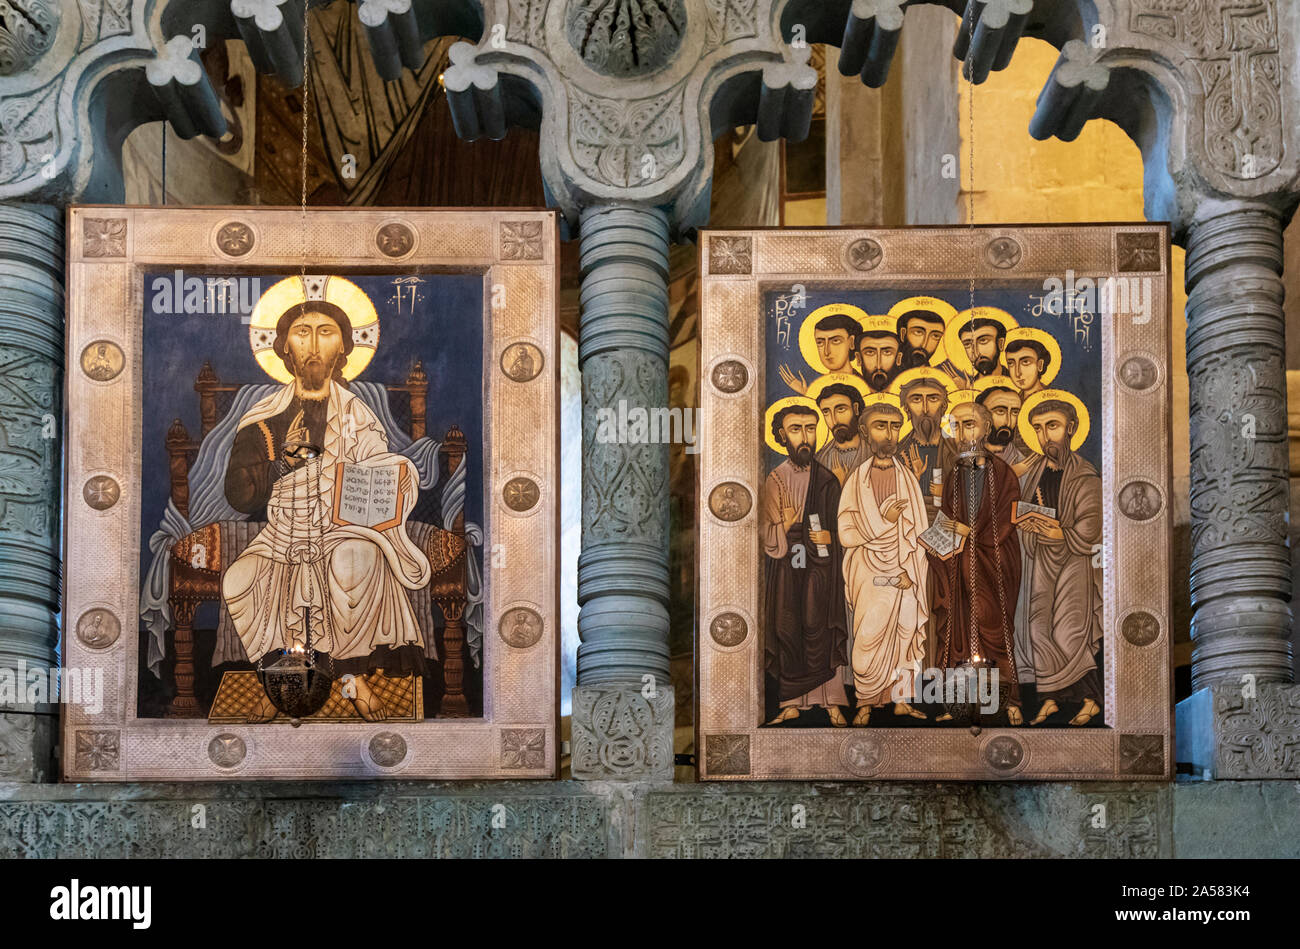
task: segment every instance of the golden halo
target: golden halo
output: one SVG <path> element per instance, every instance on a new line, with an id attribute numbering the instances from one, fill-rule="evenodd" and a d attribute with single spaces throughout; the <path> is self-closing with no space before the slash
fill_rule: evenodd
<path id="1" fill-rule="evenodd" d="M 855 373 L 840 372 L 827 374 L 820 376 L 810 384 L 805 395 L 816 404 L 821 393 L 826 387 L 835 384 L 846 384 L 857 390 L 864 399 L 871 394 L 871 390 L 864 379 Z"/>
<path id="2" fill-rule="evenodd" d="M 1073 406 L 1078 416 L 1078 426 L 1071 440 L 1071 449 L 1076 452 L 1085 442 L 1090 430 L 1090 415 L 1084 403 L 1074 394 L 1062 389 L 1045 389 L 1034 393 L 1025 400 L 1019 414 L 1017 427 L 1026 446 L 1036 454 L 1042 455 L 1041 447 L 1037 435 L 1029 421 L 1030 412 L 1042 402 L 1057 400 L 1067 402 Z"/>
<path id="3" fill-rule="evenodd" d="M 274 349 L 277 322 L 287 310 L 309 301 L 322 301 L 336 305 L 348 315 L 352 330 L 353 347 L 347 358 L 342 374 L 349 382 L 364 370 L 374 355 L 379 340 L 379 322 L 375 308 L 369 297 L 354 283 L 339 276 L 308 275 L 287 278 L 276 283 L 261 296 L 251 315 L 249 333 L 250 346 L 257 364 L 272 378 L 283 383 L 291 382 L 293 377 Z"/>
<path id="4" fill-rule="evenodd" d="M 953 426 L 952 409 L 959 405 L 975 403 L 978 392 L 972 388 L 962 388 L 950 393 L 948 407 L 941 420 L 941 430 L 943 435 L 949 438 L 956 438 L 956 433 Z"/>
<path id="5" fill-rule="evenodd" d="M 819 451 L 830 438 L 829 430 L 816 403 L 805 396 L 789 396 L 778 399 L 769 406 L 765 412 L 763 433 L 767 445 L 774 451 L 782 455 L 788 455 L 788 450 L 777 441 L 772 431 L 772 422 L 775 415 L 783 409 L 793 405 L 802 405 L 817 416 L 817 439 L 815 450 Z"/>
<path id="6" fill-rule="evenodd" d="M 864 400 L 864 417 L 866 408 L 873 405 L 883 403 L 888 404 L 899 410 L 902 415 L 903 423 L 898 436 L 900 442 L 912 431 L 912 425 L 909 415 L 904 409 L 898 396 L 889 392 L 875 392 L 868 395 Z"/>
<path id="7" fill-rule="evenodd" d="M 804 319 L 799 331 L 799 347 L 804 360 L 820 375 L 828 374 L 828 370 L 819 355 L 814 337 L 814 328 L 817 322 L 825 317 L 833 315 L 847 315 L 863 326 L 869 318 L 867 313 L 859 307 L 844 303 L 836 303 L 822 306 L 814 310 Z M 854 339 L 850 339 L 850 367 L 856 357 Z"/>
<path id="8" fill-rule="evenodd" d="M 1007 331 L 1006 346 L 1018 340 L 1031 340 L 1039 343 L 1047 349 L 1050 357 L 1048 366 L 1040 378 L 1042 384 L 1047 387 L 1056 377 L 1061 367 L 1062 356 L 1059 344 L 1051 334 L 1039 328 L 1020 326 Z M 1006 359 L 1005 346 L 999 360 L 1004 369 L 1010 374 Z"/>
<path id="9" fill-rule="evenodd" d="M 957 314 L 957 308 L 943 300 L 930 296 L 916 296 L 901 300 L 889 309 L 888 316 L 893 321 L 896 334 L 898 317 L 907 312 L 919 309 L 934 312 L 942 318 L 946 328 Z M 930 357 L 929 365 L 938 367 L 947 357 L 945 346 L 941 344 Z"/>
<path id="10" fill-rule="evenodd" d="M 960 370 L 968 375 L 976 374 L 959 336 L 961 329 L 974 319 L 993 319 L 1000 323 L 1009 331 L 1019 325 L 1012 315 L 1001 309 L 989 306 L 980 306 L 959 312 L 948 324 L 942 349 L 947 353 L 947 358 Z"/>
<path id="11" fill-rule="evenodd" d="M 891 383 L 888 388 L 888 392 L 900 397 L 902 388 L 909 383 L 922 378 L 934 381 L 941 386 L 950 395 L 958 389 L 955 380 L 945 372 L 930 366 L 923 366 L 909 369 L 899 374 Z M 941 348 L 935 352 L 942 352 Z"/>

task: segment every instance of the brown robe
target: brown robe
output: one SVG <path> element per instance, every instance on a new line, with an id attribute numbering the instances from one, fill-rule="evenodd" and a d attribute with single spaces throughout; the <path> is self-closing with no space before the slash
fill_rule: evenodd
<path id="1" fill-rule="evenodd" d="M 945 472 L 942 511 L 952 519 L 973 527 L 961 551 L 946 561 L 929 554 L 934 598 L 930 608 L 939 639 L 935 665 L 951 669 L 971 659 L 971 626 L 973 617 L 977 647 L 982 659 L 998 668 L 1000 687 L 1008 690 L 1011 704 L 1020 704 L 1014 653 L 1014 622 L 1021 575 L 1021 551 L 1017 532 L 1011 522 L 1012 503 L 1020 499 L 1019 482 L 1010 466 L 994 455 L 986 455 L 986 467 L 973 469 L 985 473 L 983 492 L 973 522 L 967 511 L 966 492 L 958 478 L 957 466 Z"/>
<path id="2" fill-rule="evenodd" d="M 764 538 L 765 601 L 764 610 L 766 672 L 776 678 L 779 702 L 795 699 L 836 678 L 847 663 L 847 633 L 841 550 L 836 531 L 841 488 L 836 476 L 815 460 L 811 460 L 801 519 L 771 545 L 765 535 L 781 531 L 781 475 L 794 467 L 788 460 L 767 476 L 760 519 Z M 819 557 L 815 544 L 808 540 L 810 515 L 818 514 L 822 529 L 832 534 L 827 557 Z M 802 566 L 795 566 L 796 545 L 802 545 Z"/>

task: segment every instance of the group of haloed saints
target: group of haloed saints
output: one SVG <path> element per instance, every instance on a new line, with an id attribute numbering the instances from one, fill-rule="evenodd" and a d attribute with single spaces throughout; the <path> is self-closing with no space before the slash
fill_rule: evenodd
<path id="1" fill-rule="evenodd" d="M 1006 311 L 984 305 L 960 312 L 937 297 L 911 297 L 880 317 L 844 303 L 821 307 L 805 318 L 798 337 L 804 358 L 820 374 L 811 381 L 781 365 L 780 378 L 799 394 L 778 399 L 767 408 L 763 433 L 769 447 L 786 457 L 765 479 L 759 512 L 764 568 L 765 666 L 778 694 L 773 724 L 799 726 L 802 713 L 821 706 L 837 728 L 849 726 L 847 683 L 854 687 L 853 726 L 866 726 L 874 709 L 893 709 L 875 724 L 954 720 L 950 704 L 922 711 L 921 673 L 951 675 L 980 669 L 997 680 L 999 711 L 1009 725 L 1042 724 L 1054 715 L 1076 727 L 1102 717 L 1102 594 L 1100 556 L 1103 529 L 1101 477 L 1080 453 L 1090 425 L 1088 409 L 1074 393 L 1048 387 L 1061 368 L 1060 344 L 1042 328 L 1020 327 Z M 1022 709 L 1022 686 L 1033 685 L 1034 708 Z"/>

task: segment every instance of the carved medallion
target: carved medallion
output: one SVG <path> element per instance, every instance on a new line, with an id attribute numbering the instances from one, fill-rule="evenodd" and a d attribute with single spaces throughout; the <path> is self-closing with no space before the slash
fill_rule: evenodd
<path id="1" fill-rule="evenodd" d="M 509 645 L 518 648 L 531 647 L 540 640 L 543 630 L 543 621 L 540 615 L 530 608 L 517 607 L 507 610 L 503 615 L 498 626 L 499 635 Z"/>
<path id="2" fill-rule="evenodd" d="M 113 645 L 119 638 L 121 629 L 119 620 L 111 611 L 101 608 L 96 608 L 87 611 L 81 616 L 76 625 L 76 636 L 81 643 L 89 648 L 102 649 Z"/>
<path id="3" fill-rule="evenodd" d="M 212 738 L 208 745 L 208 756 L 215 765 L 222 768 L 232 768 L 240 764 L 246 756 L 247 749 L 245 741 L 239 736 L 232 733 L 222 733 Z"/>
<path id="4" fill-rule="evenodd" d="M 725 612 L 717 615 L 710 624 L 710 636 L 720 645 L 726 647 L 733 647 L 744 641 L 748 633 L 747 625 L 743 617 L 734 612 Z"/>
<path id="5" fill-rule="evenodd" d="M 1150 645 L 1158 638 L 1160 629 L 1158 620 L 1150 613 L 1143 611 L 1135 611 L 1124 618 L 1121 628 L 1121 632 L 1125 640 L 1134 645 L 1141 647 Z"/>
<path id="6" fill-rule="evenodd" d="M 532 221 L 504 221 L 501 226 L 501 248 L 500 255 L 502 260 L 542 260 L 544 255 L 543 222 L 534 220 Z"/>
<path id="7" fill-rule="evenodd" d="M 709 273 L 717 275 L 734 274 L 750 274 L 752 269 L 752 242 L 750 237 L 720 236 L 710 236 L 709 241 Z"/>
<path id="8" fill-rule="evenodd" d="M 861 271 L 868 271 L 876 268 L 883 258 L 883 249 L 877 240 L 869 238 L 862 238 L 852 242 L 848 247 L 847 256 L 848 263 L 853 269 Z"/>
<path id="9" fill-rule="evenodd" d="M 119 770 L 120 754 L 120 738 L 118 730 L 77 730 L 75 740 L 75 768 L 79 771 L 112 771 Z"/>
<path id="10" fill-rule="evenodd" d="M 1118 367 L 1117 374 L 1120 382 L 1128 388 L 1138 392 L 1148 389 L 1155 384 L 1159 375 L 1158 369 L 1153 361 L 1144 355 L 1134 354 L 1124 359 Z"/>
<path id="11" fill-rule="evenodd" d="M 501 356 L 500 365 L 504 374 L 513 381 L 521 383 L 530 381 L 540 374 L 544 365 L 544 355 L 538 346 L 527 342 L 518 342 L 506 347 Z"/>
<path id="12" fill-rule="evenodd" d="M 537 502 L 541 494 L 537 484 L 532 480 L 526 477 L 516 477 L 508 481 L 503 487 L 503 498 L 507 507 L 513 511 L 522 513 L 531 509 Z"/>
<path id="13" fill-rule="evenodd" d="M 392 258 L 402 257 L 410 253 L 414 246 L 415 240 L 414 234 L 410 228 L 401 222 L 390 222 L 383 225 L 376 234 L 375 241 L 377 249 L 386 256 Z"/>
<path id="14" fill-rule="evenodd" d="M 1156 232 L 1120 232 L 1115 235 L 1117 268 L 1121 272 L 1157 272 L 1161 271 L 1160 235 Z"/>
<path id="15" fill-rule="evenodd" d="M 998 772 L 1009 773 L 1018 769 L 1024 761 L 1025 751 L 1020 741 L 1011 735 L 998 735 L 989 740 L 983 749 L 983 756 L 986 763 L 991 769 Z"/>
<path id="16" fill-rule="evenodd" d="M 840 754 L 841 761 L 846 769 L 858 776 L 870 776 L 880 771 L 884 758 L 884 747 L 879 738 L 868 734 L 850 735 L 841 745 Z"/>
<path id="17" fill-rule="evenodd" d="M 539 728 L 505 728 L 501 734 L 501 768 L 506 770 L 525 769 L 537 769 L 545 766 L 546 732 Z"/>
<path id="18" fill-rule="evenodd" d="M 709 498 L 709 506 L 712 513 L 721 520 L 731 522 L 740 520 L 748 514 L 752 506 L 751 494 L 745 486 L 737 482 L 725 482 L 716 486 L 711 492 Z"/>
<path id="19" fill-rule="evenodd" d="M 712 371 L 711 378 L 713 386 L 723 393 L 732 394 L 742 390 L 748 382 L 748 370 L 741 361 L 730 359 L 717 364 Z"/>
<path id="20" fill-rule="evenodd" d="M 83 498 L 88 506 L 96 510 L 102 511 L 111 508 L 118 500 L 120 496 L 120 488 L 118 484 L 112 477 L 105 475 L 98 475 L 88 479 L 83 488 Z"/>
<path id="21" fill-rule="evenodd" d="M 124 354 L 116 343 L 106 340 L 91 342 L 82 352 L 80 359 L 81 368 L 88 377 L 97 382 L 107 382 L 118 376 L 124 367 Z"/>
<path id="22" fill-rule="evenodd" d="M 1163 736 L 1148 734 L 1121 734 L 1119 738 L 1119 770 L 1121 774 L 1142 775 L 1163 775 L 1165 772 Z"/>
<path id="23" fill-rule="evenodd" d="M 1155 485 L 1145 481 L 1137 480 L 1127 484 L 1119 491 L 1118 502 L 1120 510 L 1129 518 L 1139 521 L 1145 521 L 1155 517 L 1160 512 L 1162 505 L 1161 493 Z"/>
<path id="24" fill-rule="evenodd" d="M 1008 236 L 1004 236 L 993 239 L 987 246 L 985 252 L 986 259 L 991 266 L 1000 269 L 1009 269 L 1014 267 L 1020 262 L 1022 255 L 1022 250 L 1020 245 L 1015 239 Z"/>
<path id="25" fill-rule="evenodd" d="M 705 752 L 706 770 L 709 775 L 747 775 L 751 773 L 750 752 L 750 739 L 748 735 L 740 734 L 711 734 L 705 736 Z"/>
<path id="26" fill-rule="evenodd" d="M 253 249 L 255 242 L 254 232 L 250 226 L 244 223 L 236 221 L 223 225 L 218 231 L 216 237 L 216 244 L 221 251 L 230 257 L 240 257 L 246 255 Z"/>
<path id="27" fill-rule="evenodd" d="M 102 219 L 98 218 L 84 218 L 83 223 L 83 255 L 88 258 L 103 258 L 126 257 L 127 220 L 119 218 Z"/>
<path id="28" fill-rule="evenodd" d="M 367 746 L 371 760 L 380 767 L 394 767 L 402 762 L 407 756 L 407 743 L 401 735 L 393 732 L 380 732 L 372 737 Z"/>
<path id="29" fill-rule="evenodd" d="M 684 0 L 570 0 L 565 16 L 568 41 L 591 69 L 604 75 L 620 77 L 633 77 L 655 72 L 669 63 L 679 48 L 686 29 L 687 15 Z"/>

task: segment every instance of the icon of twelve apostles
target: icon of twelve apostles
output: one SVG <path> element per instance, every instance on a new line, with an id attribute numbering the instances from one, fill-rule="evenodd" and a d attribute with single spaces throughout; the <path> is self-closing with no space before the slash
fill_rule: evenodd
<path id="1" fill-rule="evenodd" d="M 765 478 L 759 513 L 765 584 L 765 669 L 777 692 L 776 715 L 768 724 L 800 727 L 803 713 L 821 706 L 834 726 L 866 726 L 874 709 L 892 709 L 892 720 L 953 721 L 952 703 L 920 709 L 922 670 L 996 676 L 999 713 L 1007 724 L 1086 724 L 1102 715 L 1101 477 L 1079 452 L 1089 433 L 1089 412 L 1078 395 L 1049 387 L 1061 368 L 1061 346 L 1045 329 L 1022 326 L 1005 310 L 983 305 L 961 311 L 935 296 L 905 298 L 882 316 L 842 302 L 820 307 L 802 320 L 798 346 L 814 377 L 781 364 L 778 377 L 797 394 L 776 399 L 766 410 L 763 435 L 770 449 L 786 457 Z M 855 691 L 851 710 L 846 684 Z"/>

